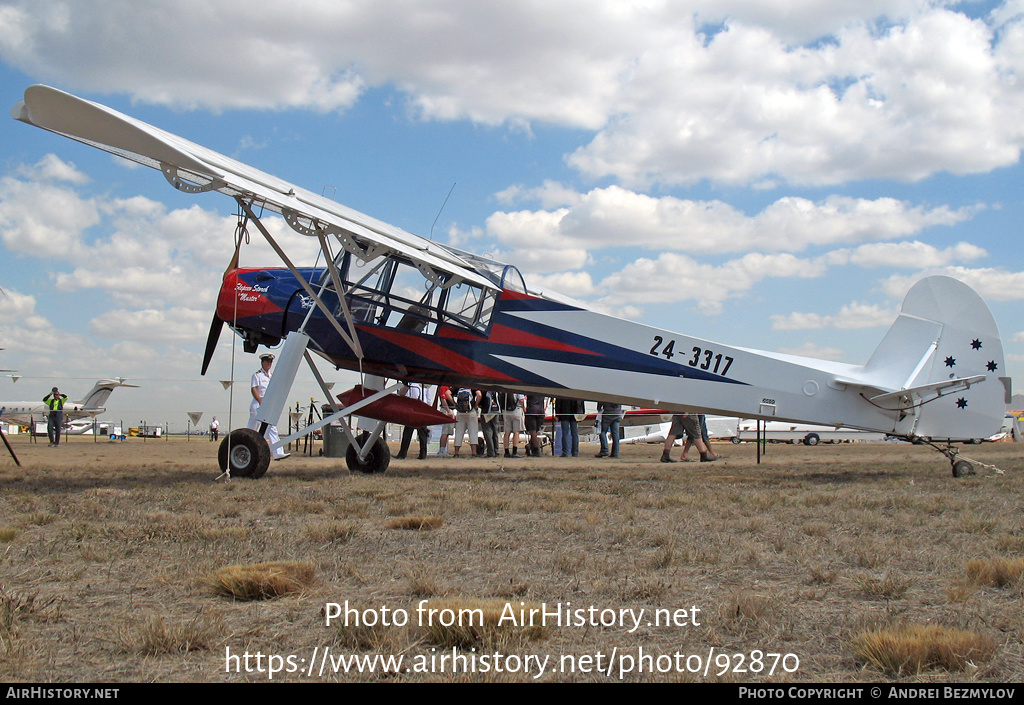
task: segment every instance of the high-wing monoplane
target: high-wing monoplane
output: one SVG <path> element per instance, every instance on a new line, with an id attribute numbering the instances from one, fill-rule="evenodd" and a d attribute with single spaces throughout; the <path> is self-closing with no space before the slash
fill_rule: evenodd
<path id="1" fill-rule="evenodd" d="M 275 372 L 257 416 L 264 430 L 279 419 L 299 367 L 304 359 L 330 399 L 310 350 L 337 367 L 360 371 L 364 384 L 347 394 L 326 418 L 279 442 L 283 444 L 350 414 L 379 419 L 374 430 L 357 438 L 350 432 L 349 468 L 367 472 L 385 471 L 390 455 L 381 435 L 385 421 L 423 423 L 430 420 L 429 410 L 395 395 L 404 382 L 414 381 L 606 401 L 678 412 L 687 411 L 848 427 L 879 432 L 914 441 L 947 444 L 991 435 L 999 429 L 1010 390 L 998 329 L 985 302 L 965 284 L 943 275 L 923 278 L 908 291 L 899 316 L 865 365 L 850 365 L 731 346 L 606 315 L 562 296 L 530 289 L 515 266 L 426 240 L 109 108 L 46 86 L 31 86 L 11 112 L 14 118 L 160 170 L 172 187 L 191 194 L 218 190 L 237 201 L 241 228 L 255 227 L 282 258 L 283 267 L 227 269 L 220 292 L 203 367 L 207 367 L 223 322 L 243 338 L 247 352 L 283 343 Z M 221 465 L 236 475 L 261 476 L 269 466 L 269 449 L 260 432 L 240 428 L 227 434 L 221 450 Z M 280 214 L 293 230 L 318 241 L 326 265 L 315 268 L 296 268 L 262 221 L 270 212 Z M 936 447 L 950 459 L 954 476 L 971 469 L 951 445 Z"/>

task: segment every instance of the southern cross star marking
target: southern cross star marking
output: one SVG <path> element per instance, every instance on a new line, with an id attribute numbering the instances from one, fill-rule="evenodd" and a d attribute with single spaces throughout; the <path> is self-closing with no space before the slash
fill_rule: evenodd
<path id="1" fill-rule="evenodd" d="M 997 362 L 996 364 L 995 361 L 989 361 L 986 366 L 988 370 L 992 372 L 996 371 L 998 368 Z"/>
<path id="2" fill-rule="evenodd" d="M 964 409 L 966 408 L 968 404 L 966 399 L 964 398 L 959 398 L 956 402 L 957 407 L 960 409 Z"/>
<path id="3" fill-rule="evenodd" d="M 951 356 L 950 356 L 945 359 L 945 366 L 953 368 L 956 364 L 956 359 Z"/>
<path id="4" fill-rule="evenodd" d="M 982 342 L 978 339 L 976 339 L 972 341 L 971 346 L 974 350 L 978 350 L 982 348 Z"/>

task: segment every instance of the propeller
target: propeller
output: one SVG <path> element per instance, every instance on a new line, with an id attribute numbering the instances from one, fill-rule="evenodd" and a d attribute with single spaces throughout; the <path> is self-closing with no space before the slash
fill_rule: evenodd
<path id="1" fill-rule="evenodd" d="M 205 375 L 210 363 L 215 349 L 219 340 L 219 337 L 223 327 L 223 322 L 215 311 L 209 332 L 201 370 L 201 375 Z"/>
<path id="2" fill-rule="evenodd" d="M 216 305 L 208 336 L 201 369 L 201 375 L 205 376 L 220 337 L 224 322 L 217 314 Z M 241 243 L 239 239 L 239 246 L 236 246 L 232 257 L 222 277 L 222 282 L 230 271 L 238 267 L 239 251 Z"/>

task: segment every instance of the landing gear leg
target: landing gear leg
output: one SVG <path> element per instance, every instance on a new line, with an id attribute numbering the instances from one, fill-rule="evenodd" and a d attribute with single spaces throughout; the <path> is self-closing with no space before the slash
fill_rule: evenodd
<path id="1" fill-rule="evenodd" d="M 945 447 L 941 447 L 929 440 L 923 438 L 915 437 L 909 440 L 915 444 L 927 444 L 947 458 L 951 465 L 951 470 L 953 478 L 959 478 L 970 475 L 976 475 L 976 470 L 975 465 L 971 462 L 967 460 L 959 458 L 960 449 L 950 443 Z"/>

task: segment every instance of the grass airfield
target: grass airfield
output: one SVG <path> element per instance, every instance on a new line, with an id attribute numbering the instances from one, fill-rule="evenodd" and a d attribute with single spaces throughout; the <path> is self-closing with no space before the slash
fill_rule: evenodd
<path id="1" fill-rule="evenodd" d="M 714 446 L 724 457 L 716 463 L 659 464 L 660 446 L 623 446 L 620 459 L 594 459 L 598 446 L 583 444 L 579 458 L 393 460 L 385 476 L 351 476 L 340 459 L 295 456 L 273 464 L 264 479 L 217 481 L 216 446 L 205 438 L 129 439 L 121 444 L 77 436 L 55 449 L 18 435 L 10 439 L 23 467 L 0 455 L 0 682 L 269 681 L 306 681 L 436 681 L 1019 682 L 1024 680 L 1024 494 L 1022 448 L 1008 442 L 964 447 L 963 456 L 989 464 L 972 477 L 952 479 L 947 460 L 928 448 L 895 443 L 806 446 L 771 445 L 757 466 L 754 444 Z M 580 624 L 518 624 L 508 614 L 555 608 L 580 610 Z M 370 668 L 331 659 L 375 654 L 404 658 Z M 325 620 L 332 606 L 346 603 L 362 621 Z M 443 624 L 462 614 L 470 622 L 483 613 L 486 624 Z M 431 609 L 436 623 L 421 623 Z"/>

